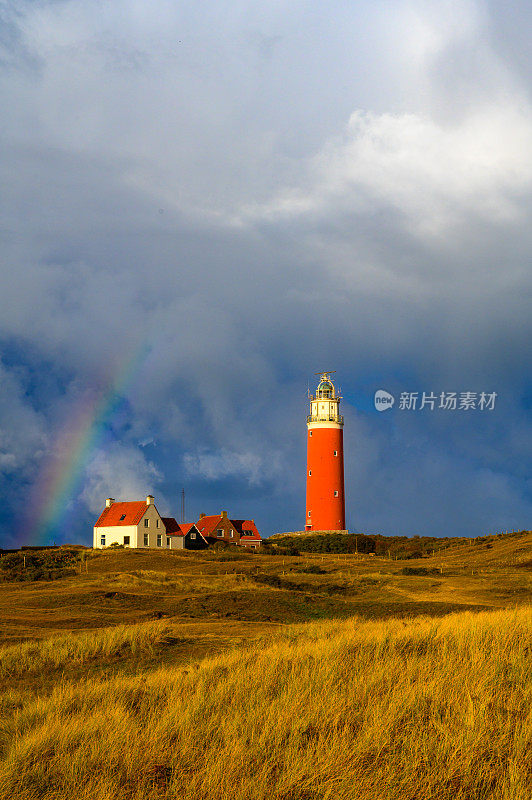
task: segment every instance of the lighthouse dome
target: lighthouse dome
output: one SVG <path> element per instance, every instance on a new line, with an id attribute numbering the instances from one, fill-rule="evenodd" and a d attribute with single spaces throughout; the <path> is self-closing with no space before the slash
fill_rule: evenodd
<path id="1" fill-rule="evenodd" d="M 331 382 L 327 380 L 322 380 L 318 386 L 317 393 L 318 397 L 323 398 L 332 398 L 334 395 L 334 390 L 333 386 Z"/>

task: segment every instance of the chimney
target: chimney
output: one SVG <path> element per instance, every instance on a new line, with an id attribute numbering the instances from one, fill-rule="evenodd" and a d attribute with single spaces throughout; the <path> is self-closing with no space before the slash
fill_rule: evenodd
<path id="1" fill-rule="evenodd" d="M 150 495 L 149 494 L 146 498 L 146 505 L 148 506 L 154 503 L 154 496 Z"/>
<path id="2" fill-rule="evenodd" d="M 106 499 L 106 508 L 109 508 L 115 501 L 115 499 L 110 497 Z"/>
<path id="3" fill-rule="evenodd" d="M 225 519 L 226 517 L 227 519 L 227 511 L 222 510 L 221 515 L 221 517 Z"/>
<path id="4" fill-rule="evenodd" d="M 199 518 L 201 519 L 205 517 L 206 516 L 205 513 L 200 513 L 200 517 Z"/>

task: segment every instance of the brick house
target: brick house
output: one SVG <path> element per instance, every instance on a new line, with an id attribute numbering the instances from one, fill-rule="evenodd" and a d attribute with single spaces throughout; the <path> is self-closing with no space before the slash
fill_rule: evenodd
<path id="1" fill-rule="evenodd" d="M 220 515 L 212 515 L 208 516 L 203 513 L 195 526 L 210 545 L 221 541 L 227 544 L 232 544 L 245 547 L 248 549 L 257 549 L 261 546 L 262 539 L 255 524 L 254 520 L 240 520 L 228 518 L 226 511 L 222 511 Z"/>

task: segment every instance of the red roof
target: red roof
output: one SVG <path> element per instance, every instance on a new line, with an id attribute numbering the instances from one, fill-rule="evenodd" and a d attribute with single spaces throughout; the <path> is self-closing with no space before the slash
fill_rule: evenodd
<path id="1" fill-rule="evenodd" d="M 254 520 L 244 520 L 242 526 L 242 537 L 256 539 L 262 541 L 262 539 L 254 522 Z"/>
<path id="2" fill-rule="evenodd" d="M 163 522 L 165 526 L 167 535 L 186 536 L 191 529 L 191 528 L 195 527 L 194 523 L 179 523 L 173 518 L 168 518 L 162 517 Z"/>
<path id="3" fill-rule="evenodd" d="M 252 539 L 262 541 L 261 537 L 253 520 L 241 520 L 229 519 L 229 521 L 241 536 L 247 539 Z M 195 525 L 204 537 L 211 535 L 224 517 L 220 515 L 203 516 Z"/>
<path id="4" fill-rule="evenodd" d="M 209 516 L 205 516 L 199 519 L 199 521 L 195 523 L 197 528 L 201 534 L 205 537 L 210 535 L 214 530 L 222 518 L 221 515 L 213 515 Z"/>
<path id="5" fill-rule="evenodd" d="M 179 526 L 182 533 L 182 535 L 186 535 L 194 525 L 194 523 L 180 523 Z"/>
<path id="6" fill-rule="evenodd" d="M 114 502 L 110 506 L 105 508 L 96 522 L 95 527 L 119 526 L 138 525 L 145 513 L 147 506 L 146 501 L 129 501 L 127 502 Z"/>
<path id="7" fill-rule="evenodd" d="M 179 525 L 175 519 L 170 517 L 162 517 L 162 520 L 168 535 L 183 535 Z"/>

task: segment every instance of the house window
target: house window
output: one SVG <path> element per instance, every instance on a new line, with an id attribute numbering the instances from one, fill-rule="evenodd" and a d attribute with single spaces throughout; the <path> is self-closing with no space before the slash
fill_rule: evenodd
<path id="1" fill-rule="evenodd" d="M 161 534 L 157 534 L 157 546 L 160 547 L 162 546 L 162 536 Z"/>
<path id="2" fill-rule="evenodd" d="M 124 536 L 124 546 L 129 546 L 130 542 L 130 537 L 128 536 Z"/>
<path id="3" fill-rule="evenodd" d="M 234 538 L 234 532 L 232 529 L 230 533 L 230 538 Z"/>
<path id="4" fill-rule="evenodd" d="M 337 452 L 338 451 L 334 450 L 333 454 L 336 458 L 337 454 Z"/>
<path id="5" fill-rule="evenodd" d="M 196 539 L 196 532 L 195 534 L 194 532 L 190 534 L 190 538 L 192 539 Z"/>
<path id="6" fill-rule="evenodd" d="M 160 520 L 158 519 L 156 519 L 156 528 L 159 528 L 160 527 L 159 522 L 160 524 Z"/>
<path id="7" fill-rule="evenodd" d="M 311 476 L 312 474 L 312 472 L 313 471 L 309 470 L 308 475 Z"/>
<path id="8" fill-rule="evenodd" d="M 120 521 L 123 521 L 125 519 L 126 515 L 127 514 L 122 514 L 120 518 Z"/>
<path id="9" fill-rule="evenodd" d="M 334 490 L 334 497 L 338 497 L 339 495 L 338 490 Z"/>
<path id="10" fill-rule="evenodd" d="M 144 527 L 149 527 L 149 521 L 146 517 L 146 519 L 144 519 Z"/>
<path id="11" fill-rule="evenodd" d="M 149 534 L 145 533 L 144 534 L 144 546 L 147 547 L 149 546 Z"/>
<path id="12" fill-rule="evenodd" d="M 217 536 L 219 537 L 223 537 L 224 534 L 223 529 L 218 529 L 217 532 Z"/>
<path id="13" fill-rule="evenodd" d="M 170 538 L 168 535 L 166 538 L 166 546 L 169 547 L 170 547 Z"/>
<path id="14" fill-rule="evenodd" d="M 100 545 L 103 547 L 105 547 L 106 543 L 106 538 L 104 534 L 102 534 L 100 540 Z"/>

